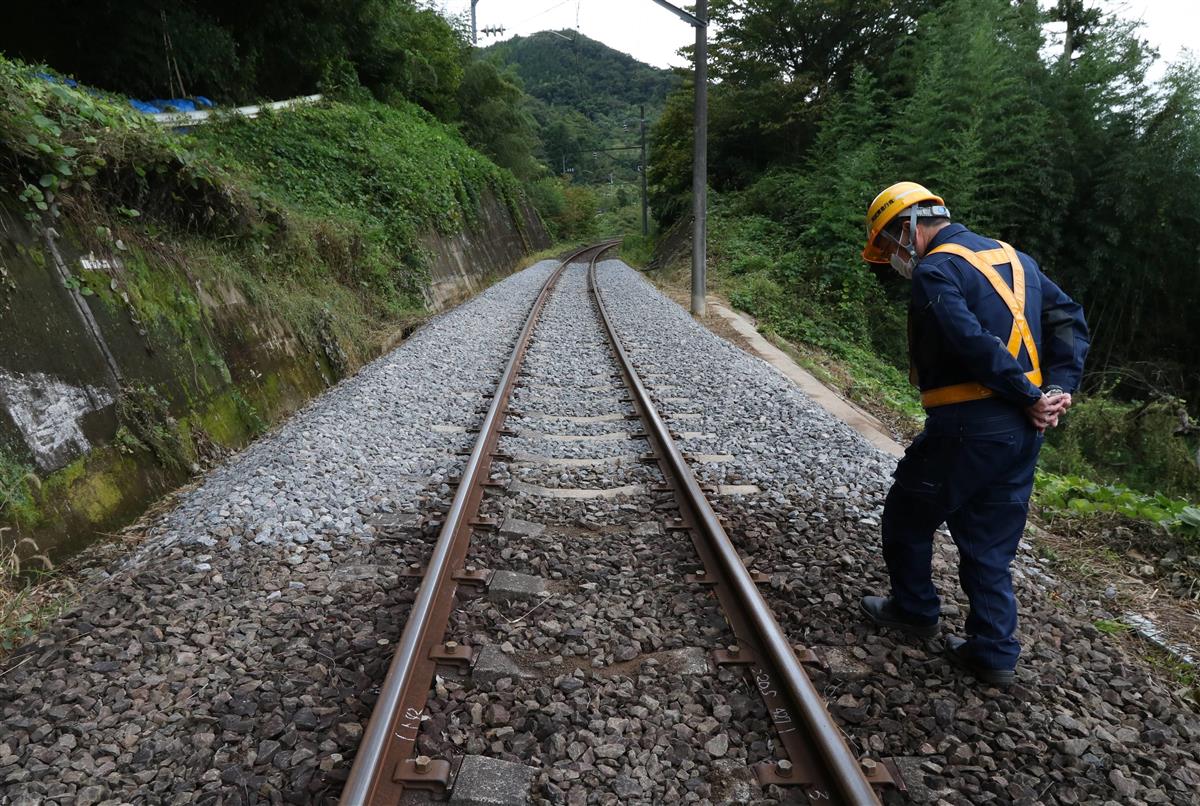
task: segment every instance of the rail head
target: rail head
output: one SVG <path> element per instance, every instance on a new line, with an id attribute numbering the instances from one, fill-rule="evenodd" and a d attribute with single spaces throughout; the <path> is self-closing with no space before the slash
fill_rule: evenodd
<path id="1" fill-rule="evenodd" d="M 479 435 L 467 460 L 453 500 L 444 520 L 402 633 L 340 799 L 342 806 L 358 806 L 383 802 L 379 791 L 386 786 L 396 790 L 390 771 L 382 769 L 394 738 L 400 736 L 395 727 L 400 716 L 399 709 L 412 687 L 423 685 L 428 692 L 429 680 L 417 680 L 417 669 L 430 664 L 427 650 L 431 631 L 443 632 L 446 623 L 434 624 L 438 606 L 454 593 L 455 558 L 466 552 L 462 541 L 469 541 L 470 522 L 488 475 L 491 459 L 505 416 L 510 394 L 541 311 L 566 267 L 593 250 L 611 248 L 616 242 L 607 241 L 601 244 L 582 247 L 569 254 L 550 274 L 532 303 L 480 427 Z"/>
<path id="2" fill-rule="evenodd" d="M 802 725 L 842 802 L 852 804 L 878 804 L 879 800 L 857 759 L 851 752 L 814 686 L 798 660 L 790 642 L 778 623 L 700 486 L 638 374 L 616 331 L 596 279 L 596 264 L 599 253 L 590 261 L 588 280 L 611 344 L 634 396 L 636 405 L 645 422 L 646 429 L 672 479 L 682 506 L 691 509 L 693 525 L 718 562 L 721 570 L 754 632 L 754 639 L 760 646 L 768 672 L 783 692 L 797 724 Z"/>

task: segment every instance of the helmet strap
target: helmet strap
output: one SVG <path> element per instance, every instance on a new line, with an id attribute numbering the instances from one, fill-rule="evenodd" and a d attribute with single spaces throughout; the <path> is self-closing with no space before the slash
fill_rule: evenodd
<path id="1" fill-rule="evenodd" d="M 917 249 L 916 245 L 917 237 L 917 225 L 918 209 L 917 205 L 913 205 L 910 209 L 909 215 L 910 233 L 910 243 L 905 248 L 909 255 L 910 262 L 915 265 L 917 258 Z"/>

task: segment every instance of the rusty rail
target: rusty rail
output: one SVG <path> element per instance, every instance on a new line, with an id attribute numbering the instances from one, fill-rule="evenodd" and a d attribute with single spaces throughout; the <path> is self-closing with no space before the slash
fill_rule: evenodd
<path id="1" fill-rule="evenodd" d="M 472 647 L 442 641 L 459 585 L 479 584 L 487 580 L 463 568 L 473 530 L 490 526 L 476 519 L 502 432 L 510 395 L 541 312 L 566 267 L 590 252 L 588 283 L 657 461 L 677 499 L 682 517 L 674 528 L 688 531 L 706 570 L 692 579 L 713 586 L 739 645 L 713 652 L 714 663 L 744 666 L 766 703 L 787 759 L 754 766 L 761 784 L 801 785 L 809 802 L 878 804 L 871 785 L 904 785 L 891 765 L 855 760 L 763 598 L 674 441 L 617 336 L 595 280 L 595 261 L 616 242 L 608 242 L 574 251 L 550 274 L 534 302 L 497 386 L 444 521 L 340 801 L 345 806 L 396 804 L 409 789 L 446 790 L 455 774 L 450 760 L 412 757 L 433 678 L 438 664 L 470 664 L 475 657 Z"/>
<path id="2" fill-rule="evenodd" d="M 412 755 L 436 666 L 445 663 L 470 663 L 475 655 L 470 647 L 442 642 L 459 584 L 476 582 L 463 568 L 472 530 L 483 525 L 474 520 L 489 480 L 489 469 L 505 419 L 509 398 L 542 309 L 566 267 L 592 250 L 611 248 L 615 241 L 578 250 L 564 259 L 546 281 L 531 308 L 481 424 L 479 436 L 467 460 L 453 500 L 446 515 L 359 749 L 339 802 L 345 806 L 397 803 L 406 788 L 442 790 L 450 780 L 451 768 L 446 760 L 413 759 Z"/>
<path id="3" fill-rule="evenodd" d="M 765 702 L 788 758 L 782 762 L 757 764 L 754 771 L 762 784 L 804 786 L 809 802 L 860 804 L 879 804 L 871 783 L 903 786 L 898 774 L 888 765 L 857 759 L 851 752 L 787 638 L 747 570 L 643 384 L 617 334 L 596 281 L 595 264 L 600 251 L 589 262 L 588 283 L 629 389 L 658 463 L 673 490 L 683 518 L 675 528 L 688 531 L 706 570 L 692 579 L 713 586 L 739 645 L 712 653 L 715 664 L 744 666 Z"/>

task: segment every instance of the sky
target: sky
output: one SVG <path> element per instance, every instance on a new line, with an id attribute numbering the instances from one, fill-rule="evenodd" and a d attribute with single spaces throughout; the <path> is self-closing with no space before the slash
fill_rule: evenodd
<path id="1" fill-rule="evenodd" d="M 480 44 L 484 45 L 517 35 L 526 35 L 544 30 L 575 29 L 616 49 L 630 54 L 641 61 L 660 67 L 687 67 L 687 62 L 677 54 L 678 49 L 695 41 L 691 26 L 650 0 L 477 0 L 478 28 L 501 26 L 507 29 L 502 36 L 480 36 Z M 1088 5 L 1099 5 L 1110 11 L 1117 10 L 1123 16 L 1143 20 L 1143 37 L 1160 51 L 1160 62 L 1178 59 L 1184 46 L 1200 37 L 1200 4 L 1195 0 L 1088 0 Z M 469 12 L 471 0 L 434 0 L 448 16 Z M 1163 72 L 1161 64 L 1150 73 L 1156 79 Z"/>

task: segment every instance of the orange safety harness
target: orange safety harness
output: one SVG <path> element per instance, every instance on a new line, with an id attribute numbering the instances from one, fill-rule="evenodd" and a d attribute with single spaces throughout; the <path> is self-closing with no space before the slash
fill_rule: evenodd
<path id="1" fill-rule="evenodd" d="M 1041 386 L 1042 378 L 1037 347 L 1024 314 L 1025 300 L 1025 280 L 1024 269 L 1013 247 L 999 241 L 1000 248 L 976 252 L 958 244 L 948 243 L 937 247 L 928 254 L 943 252 L 956 255 L 964 259 L 987 279 L 1012 313 L 1013 323 L 1007 345 L 1008 352 L 1017 359 L 1023 343 L 1031 359 L 1032 370 L 1024 374 L 1036 388 Z M 928 408 L 988 398 L 996 394 L 993 390 L 976 382 L 968 382 L 924 391 L 921 395 L 922 406 Z M 994 266 L 1009 263 L 1012 268 L 1013 286 L 1011 290 Z"/>

